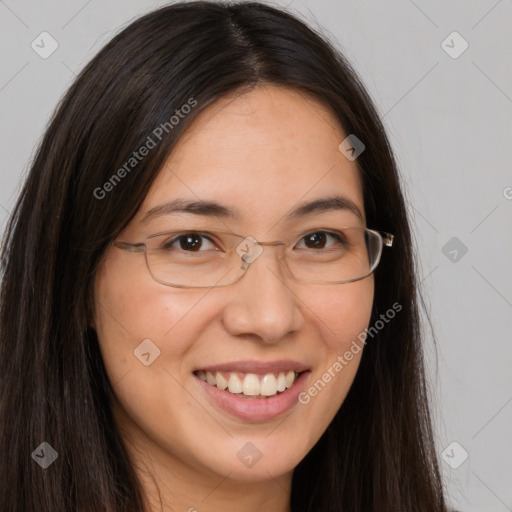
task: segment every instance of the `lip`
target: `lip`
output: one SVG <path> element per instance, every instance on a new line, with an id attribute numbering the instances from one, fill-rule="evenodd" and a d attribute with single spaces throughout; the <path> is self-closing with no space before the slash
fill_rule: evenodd
<path id="1" fill-rule="evenodd" d="M 257 361 L 237 361 L 197 368 L 192 371 L 196 372 L 200 370 L 208 371 L 234 372 L 263 374 L 281 372 L 281 371 L 285 372 L 291 370 L 301 373 L 310 370 L 310 368 L 302 363 L 292 360 L 278 360 L 269 362 Z"/>
<path id="2" fill-rule="evenodd" d="M 310 373 L 310 370 L 303 370 L 294 382 L 292 386 L 274 396 L 266 398 L 243 398 L 225 390 L 221 390 L 215 386 L 209 384 L 193 374 L 195 379 L 200 387 L 207 395 L 211 400 L 222 412 L 226 412 L 244 421 L 254 423 L 269 421 L 276 418 L 292 409 L 298 402 L 298 397 L 305 386 L 305 383 Z M 242 370 L 238 364 L 234 370 L 226 370 L 218 366 L 209 368 L 226 371 Z M 274 371 L 272 366 L 265 363 L 264 370 L 267 373 Z M 251 368 L 247 367 L 247 372 L 256 370 L 250 370 L 255 367 L 251 365 Z M 294 368 L 288 366 L 288 370 Z"/>

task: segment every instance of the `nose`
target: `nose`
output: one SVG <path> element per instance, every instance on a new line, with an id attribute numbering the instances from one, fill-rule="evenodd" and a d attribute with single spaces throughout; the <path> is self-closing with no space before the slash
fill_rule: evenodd
<path id="1" fill-rule="evenodd" d="M 224 288 L 225 292 L 229 298 L 223 312 L 223 323 L 228 332 L 234 336 L 247 335 L 257 336 L 259 340 L 267 344 L 272 344 L 280 341 L 302 327 L 304 319 L 301 309 L 303 303 L 299 298 L 292 279 L 284 265 L 280 263 L 279 256 L 281 252 L 279 248 L 265 247 L 262 252 L 250 265 L 240 280 Z"/>

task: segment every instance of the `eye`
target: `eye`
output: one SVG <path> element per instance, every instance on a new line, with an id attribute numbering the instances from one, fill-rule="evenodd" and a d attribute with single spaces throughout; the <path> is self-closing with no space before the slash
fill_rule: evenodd
<path id="1" fill-rule="evenodd" d="M 348 243 L 346 238 L 343 233 L 339 232 L 315 231 L 309 233 L 303 237 L 302 236 L 301 242 L 304 241 L 306 245 L 306 249 L 321 250 L 325 249 L 336 248 L 336 246 L 346 246 Z M 328 241 L 331 240 L 331 245 L 326 245 L 330 242 Z"/>
<path id="2" fill-rule="evenodd" d="M 191 232 L 189 233 L 184 233 L 167 240 L 162 244 L 161 248 L 165 250 L 176 249 L 188 252 L 203 252 L 204 250 L 211 249 L 215 247 L 212 240 L 206 235 L 195 232 Z M 207 246 L 211 243 L 211 247 Z"/>

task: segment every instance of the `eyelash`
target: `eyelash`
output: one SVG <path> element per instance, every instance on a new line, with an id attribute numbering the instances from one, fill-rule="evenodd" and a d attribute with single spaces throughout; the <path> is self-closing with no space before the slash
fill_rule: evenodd
<path id="1" fill-rule="evenodd" d="M 183 237 L 185 237 L 188 235 L 196 235 L 209 241 L 213 244 L 215 244 L 214 240 L 205 233 L 192 231 L 178 235 L 162 244 L 162 249 L 170 249 L 177 242 Z M 342 245 L 346 245 L 347 243 L 345 238 L 342 233 L 323 230 L 313 230 L 303 235 L 299 240 L 300 242 L 309 236 L 320 233 L 328 235 Z M 324 252 L 330 248 L 328 246 L 327 248 L 317 249 L 317 251 Z M 188 251 L 178 248 L 184 252 L 205 252 L 203 251 Z M 315 251 L 315 249 L 308 249 L 312 251 Z"/>

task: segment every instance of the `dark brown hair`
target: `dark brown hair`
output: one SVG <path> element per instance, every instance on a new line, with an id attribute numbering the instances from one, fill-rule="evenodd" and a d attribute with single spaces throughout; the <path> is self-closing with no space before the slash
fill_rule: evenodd
<path id="1" fill-rule="evenodd" d="M 0 450 L 3 460 L 0 466 L 0 510 L 47 511 L 142 512 L 145 501 L 135 473 L 112 418 L 110 407 L 112 389 L 107 377 L 94 331 L 88 327 L 94 276 L 106 248 L 132 219 L 179 137 L 203 109 L 228 93 L 243 92 L 264 83 L 294 88 L 313 95 L 332 110 L 346 134 L 355 134 L 367 147 L 357 160 L 363 182 L 364 202 L 368 227 L 396 234 L 393 251 L 385 252 L 376 273 L 371 325 L 397 301 L 404 308 L 366 346 L 359 369 L 348 396 L 321 439 L 294 470 L 290 507 L 295 512 L 383 512 L 390 511 L 441 512 L 446 510 L 435 452 L 424 377 L 419 312 L 420 299 L 410 228 L 397 168 L 383 126 L 370 98 L 346 59 L 327 41 L 289 13 L 257 2 L 228 3 L 192 2 L 172 4 L 137 19 L 108 43 L 80 74 L 59 105 L 43 137 L 8 226 L 3 246 L 0 327 Z M 96 193 L 161 124 L 193 97 L 198 105 L 174 126 L 136 167 L 99 200 Z M 58 459 L 45 471 L 31 459 L 31 452 L 45 440 L 58 452 Z"/>

